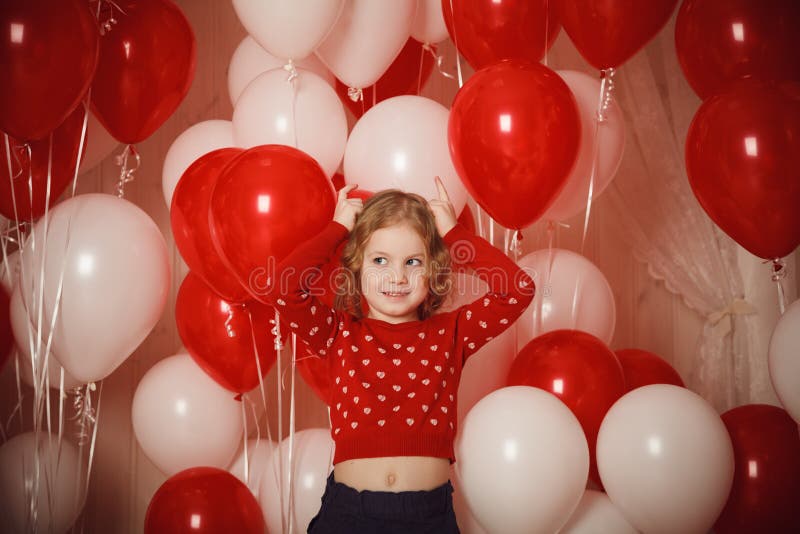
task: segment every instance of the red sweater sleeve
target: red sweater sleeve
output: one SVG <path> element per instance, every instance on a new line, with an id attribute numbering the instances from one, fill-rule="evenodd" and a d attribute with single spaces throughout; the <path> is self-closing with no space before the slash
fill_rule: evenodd
<path id="1" fill-rule="evenodd" d="M 328 284 L 316 288 L 311 285 L 322 275 L 322 268 L 330 259 L 339 244 L 348 236 L 349 232 L 346 227 L 335 221 L 330 221 L 326 227 L 317 235 L 300 244 L 277 265 L 275 275 L 269 282 L 270 289 L 267 298 L 278 311 L 284 325 L 306 342 L 313 351 L 323 355 L 333 342 L 339 327 L 340 318 L 339 313 L 325 304 L 318 298 L 319 292 L 327 290 Z"/>
<path id="2" fill-rule="evenodd" d="M 449 249 L 452 259 L 453 273 L 470 268 L 477 277 L 489 284 L 489 289 L 485 296 L 478 299 L 455 310 L 456 318 L 456 346 L 462 349 L 462 362 L 466 360 L 486 343 L 503 332 L 516 321 L 533 299 L 535 291 L 534 281 L 525 271 L 503 253 L 484 239 L 470 232 L 459 223 L 442 238 Z"/>

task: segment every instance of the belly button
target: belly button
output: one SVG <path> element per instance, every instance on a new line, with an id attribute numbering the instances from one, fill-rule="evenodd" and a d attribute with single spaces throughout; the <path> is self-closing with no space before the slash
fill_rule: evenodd
<path id="1" fill-rule="evenodd" d="M 387 477 L 387 483 L 390 487 L 391 486 L 395 483 L 396 478 L 394 474 L 389 474 Z"/>

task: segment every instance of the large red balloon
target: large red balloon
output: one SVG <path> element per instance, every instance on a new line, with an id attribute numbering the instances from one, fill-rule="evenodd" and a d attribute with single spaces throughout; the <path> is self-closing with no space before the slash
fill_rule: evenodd
<path id="1" fill-rule="evenodd" d="M 170 0 L 116 0 L 112 5 L 118 5 L 120 10 L 114 10 L 114 18 L 118 21 L 102 39 L 96 76 L 92 88 L 92 102 L 96 116 L 112 136 L 123 143 L 132 144 L 144 140 L 160 127 L 175 110 L 188 92 L 195 73 L 196 45 L 192 28 L 180 8 Z"/>
<path id="2" fill-rule="evenodd" d="M 348 86 L 337 79 L 336 84 L 336 90 L 342 102 L 346 105 L 356 118 L 360 117 L 373 106 L 373 102 L 377 103 L 396 96 L 407 95 L 417 95 L 430 76 L 433 66 L 433 57 L 430 52 L 423 51 L 422 44 L 413 39 L 409 38 L 397 57 L 376 83 L 362 90 L 362 99 L 354 102 L 348 95 Z"/>
<path id="3" fill-rule="evenodd" d="M 506 0 L 499 2 L 492 0 L 442 0 L 442 11 L 451 39 L 473 68 L 477 70 L 503 59 L 516 59 L 539 62 L 555 40 L 561 28 L 558 18 L 554 0 Z"/>
<path id="4" fill-rule="evenodd" d="M 800 83 L 788 82 L 780 84 L 752 82 L 738 82 L 731 91 L 710 98 L 701 105 L 692 122 L 686 139 L 686 164 L 689 181 L 696 197 L 709 216 L 720 228 L 751 253 L 765 259 L 779 258 L 790 254 L 800 243 L 800 122 Z"/>
<path id="5" fill-rule="evenodd" d="M 3 0 L 0 4 L 0 107 L 0 130 L 22 141 L 42 138 L 61 124 L 78 105 L 90 86 L 98 61 L 98 33 L 96 21 L 89 10 L 87 0 Z"/>
<path id="6" fill-rule="evenodd" d="M 220 258 L 212 242 L 208 219 L 211 195 L 221 170 L 244 150 L 236 148 L 223 148 L 206 154 L 197 159 L 182 175 L 174 190 L 170 212 L 172 230 L 176 244 L 188 267 L 219 295 L 229 302 L 240 303 L 250 299 L 250 295 Z"/>
<path id="7" fill-rule="evenodd" d="M 755 404 L 741 406 L 728 411 L 721 416 L 730 434 L 734 450 L 735 466 L 733 485 L 725 507 L 714 525 L 714 533 L 721 534 L 766 532 L 779 533 L 800 532 L 800 436 L 797 425 L 784 409 L 768 405 Z"/>
<path id="8" fill-rule="evenodd" d="M 144 528 L 145 534 L 211 534 L 226 533 L 249 534 L 263 534 L 265 527 L 263 516 L 257 500 L 246 486 L 234 476 L 226 471 L 211 467 L 195 467 L 180 472 L 167 479 L 159 488 L 152 498 L 147 509 Z"/>
<path id="9" fill-rule="evenodd" d="M 632 56 L 657 34 L 669 19 L 678 0 L 553 0 L 558 3 L 561 22 L 565 30 L 580 53 L 590 64 L 599 69 L 618 67 Z"/>
<path id="10" fill-rule="evenodd" d="M 557 330 L 540 335 L 529 342 L 520 352 L 512 364 L 508 374 L 507 385 L 526 385 L 540 388 L 553 394 L 567 405 L 580 422 L 588 442 L 590 454 L 590 478 L 601 486 L 595 453 L 598 432 L 602 421 L 610 407 L 625 393 L 625 381 L 622 368 L 614 353 L 599 339 L 588 333 L 577 330 Z"/>
<path id="11" fill-rule="evenodd" d="M 800 49 L 800 3 L 796 0 L 773 0 L 758 2 L 750 0 L 685 0 L 679 10 L 675 30 L 676 51 L 682 69 L 689 83 L 698 95 L 704 99 L 727 90 L 737 80 L 749 78 L 765 81 L 800 80 L 800 61 L 797 54 Z"/>
<path id="12" fill-rule="evenodd" d="M 654 384 L 670 384 L 682 387 L 686 387 L 680 376 L 672 366 L 656 354 L 641 349 L 624 349 L 614 351 L 622 367 L 625 378 L 627 392 L 643 386 Z"/>
<path id="13" fill-rule="evenodd" d="M 51 144 L 51 136 L 47 135 L 44 139 L 29 142 L 27 147 L 22 142 L 9 137 L 10 158 L 12 179 L 8 177 L 8 157 L 3 144 L 0 155 L 0 213 L 8 219 L 21 221 L 36 219 L 44 213 L 46 205 Z M 50 170 L 50 186 L 48 207 L 51 207 L 74 178 L 76 169 L 79 165 L 78 156 L 86 110 L 83 105 L 79 105 L 52 133 L 52 164 Z M 86 139 L 84 139 L 82 158 L 86 148 Z"/>
<path id="14" fill-rule="evenodd" d="M 263 377 L 270 370 L 276 358 L 268 320 L 275 317 L 275 309 L 269 306 L 255 301 L 242 304 L 230 303 L 221 298 L 202 281 L 199 276 L 189 272 L 181 285 L 177 296 L 175 313 L 178 332 L 185 346 L 198 365 L 220 385 L 233 392 L 246 393 L 259 385 L 259 366 Z"/>
<path id="15" fill-rule="evenodd" d="M 501 61 L 477 72 L 468 80 L 457 94 L 451 110 L 448 133 L 451 156 L 462 181 L 472 196 L 494 219 L 507 228 L 521 229 L 536 221 L 546 210 L 563 188 L 574 163 L 579 148 L 581 127 L 577 106 L 571 90 L 555 72 L 539 64 L 520 61 Z"/>
<path id="16" fill-rule="evenodd" d="M 220 256 L 242 285 L 257 299 L 269 304 L 265 296 L 278 263 L 300 243 L 317 234 L 331 221 L 336 203 L 335 193 L 331 183 L 316 161 L 304 152 L 285 145 L 260 145 L 247 150 L 231 161 L 221 172 L 211 196 L 209 219 L 213 242 Z"/>

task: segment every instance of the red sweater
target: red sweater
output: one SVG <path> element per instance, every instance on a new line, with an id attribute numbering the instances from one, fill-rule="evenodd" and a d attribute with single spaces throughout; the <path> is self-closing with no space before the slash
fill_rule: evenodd
<path id="1" fill-rule="evenodd" d="M 429 456 L 446 458 L 455 463 L 453 444 L 457 429 L 457 389 L 464 363 L 478 349 L 512 325 L 533 299 L 534 285 L 532 278 L 499 250 L 458 224 L 442 238 L 451 251 L 453 273 L 468 267 L 490 286 L 486 295 L 453 311 L 436 314 L 428 319 L 395 324 L 365 317 L 359 320 L 348 313 L 330 308 L 317 298 L 320 288 L 308 283 L 309 278 L 317 277 L 339 244 L 348 237 L 348 228 L 332 220 L 322 232 L 297 247 L 278 265 L 274 282 L 270 281 L 268 298 L 276 307 L 285 324 L 309 345 L 312 350 L 327 359 L 330 380 L 331 436 L 335 443 L 334 464 L 353 458 L 393 456 Z"/>

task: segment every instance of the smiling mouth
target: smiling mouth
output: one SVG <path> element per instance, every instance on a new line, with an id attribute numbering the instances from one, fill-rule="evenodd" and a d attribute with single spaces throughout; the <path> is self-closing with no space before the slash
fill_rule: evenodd
<path id="1" fill-rule="evenodd" d="M 410 293 L 404 292 L 395 293 L 391 292 L 380 292 L 385 296 L 394 297 L 396 297 L 394 298 L 407 296 Z"/>

